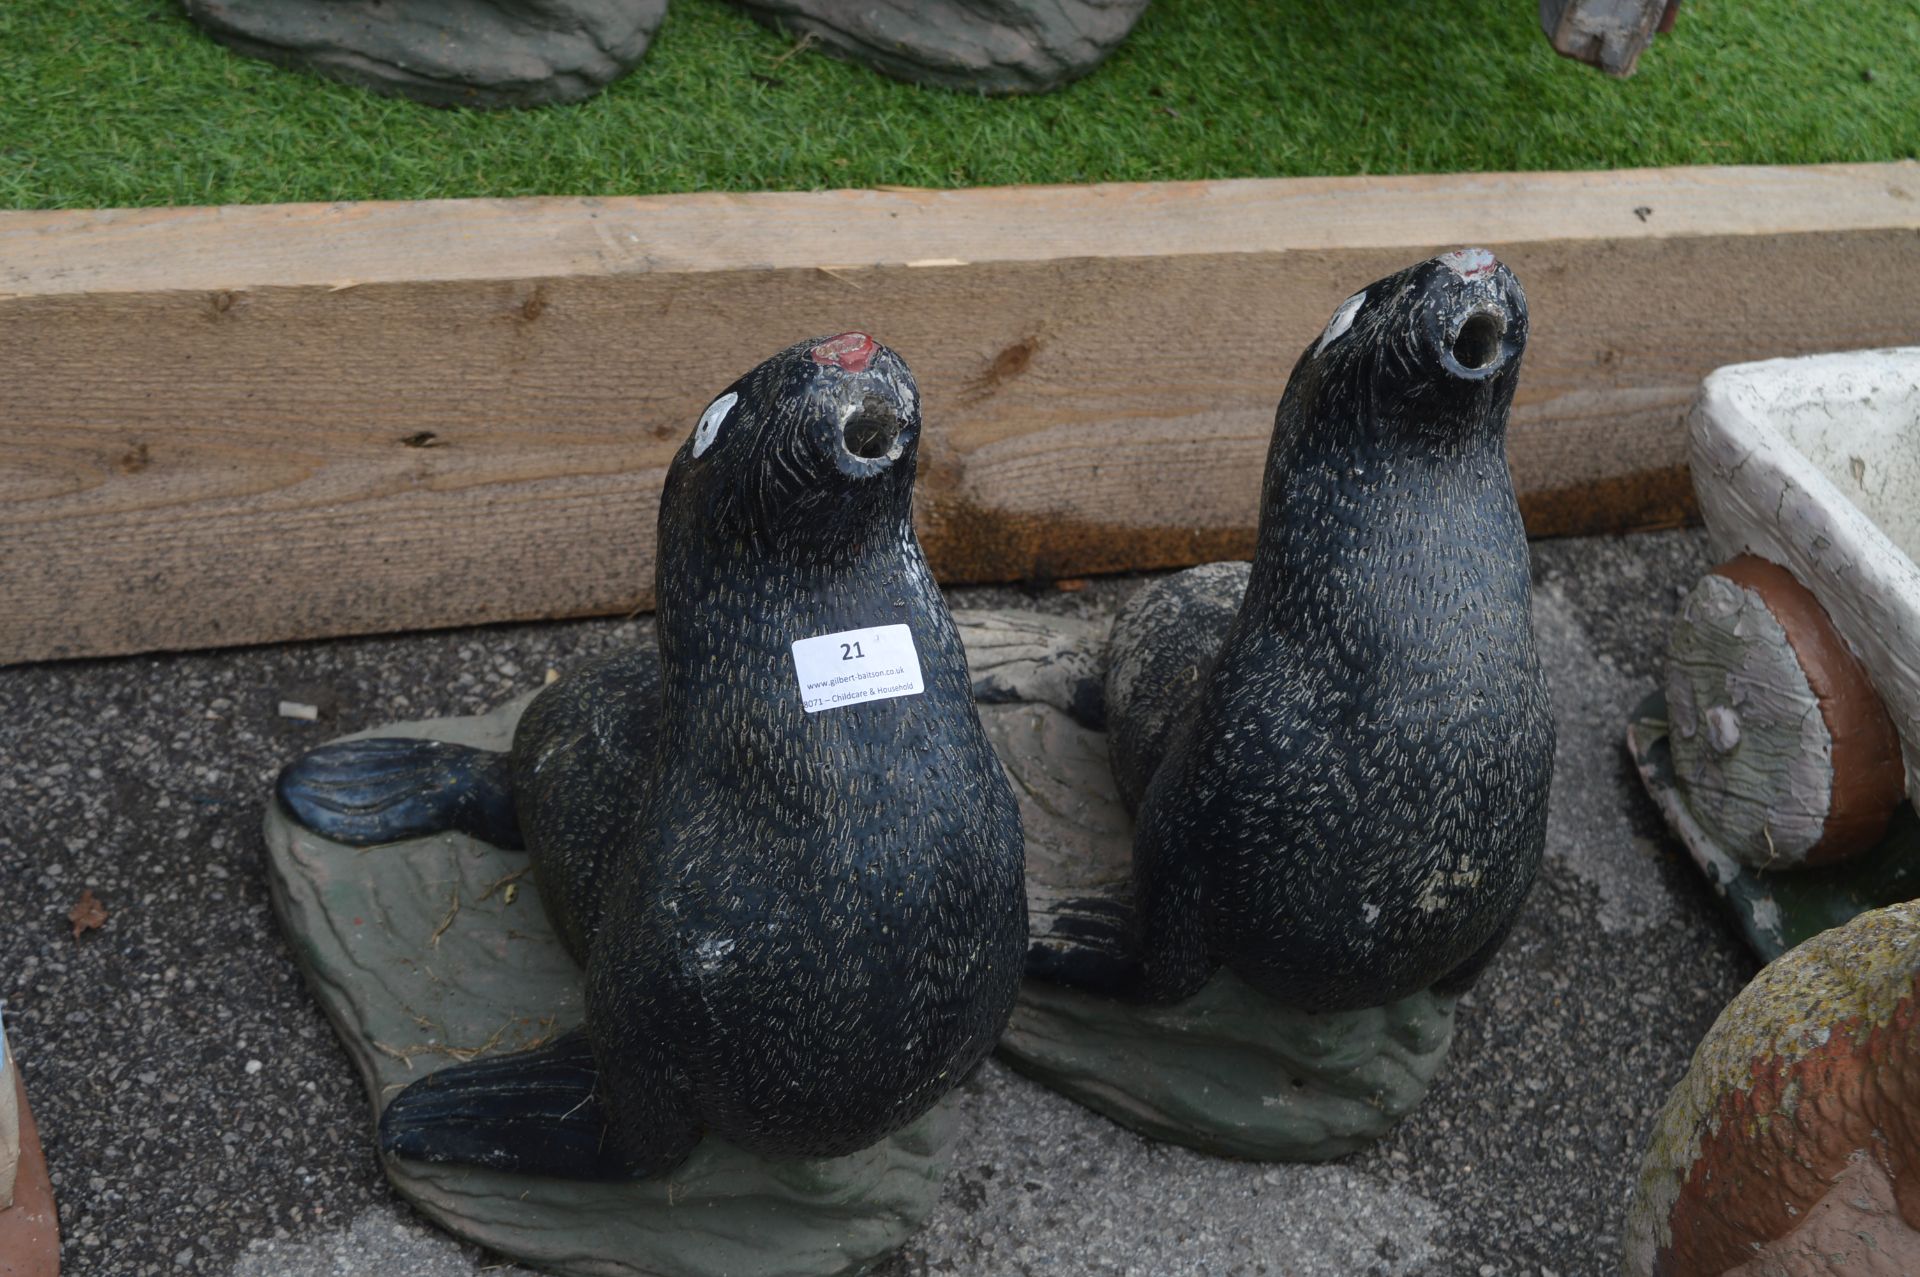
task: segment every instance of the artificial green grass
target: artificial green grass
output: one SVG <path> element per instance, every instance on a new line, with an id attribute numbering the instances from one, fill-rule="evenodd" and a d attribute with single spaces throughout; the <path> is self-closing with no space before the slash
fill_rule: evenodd
<path id="1" fill-rule="evenodd" d="M 1624 83 L 1555 56 L 1538 31 L 1533 0 L 1156 0 L 1127 44 L 1090 78 L 1048 97 L 984 99 L 910 86 L 805 50 L 715 0 L 675 0 L 653 48 L 635 72 L 586 104 L 498 114 L 428 108 L 240 57 L 201 34 L 170 0 L 0 0 L 0 206 L 27 208 L 808 188 L 894 184 L 937 186 L 1334 174 L 1602 168 L 1615 166 L 1891 160 L 1920 152 L 1920 0 L 1687 0 L 1676 32 L 1659 40 Z"/>

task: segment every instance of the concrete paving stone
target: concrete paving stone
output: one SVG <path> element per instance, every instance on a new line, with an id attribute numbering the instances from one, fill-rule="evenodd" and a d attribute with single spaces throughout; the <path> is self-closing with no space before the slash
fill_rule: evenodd
<path id="1" fill-rule="evenodd" d="M 277 767 L 320 740 L 394 719 L 477 713 L 541 682 L 547 670 L 646 636 L 645 618 L 527 625 L 0 669 L 0 988 L 59 1194 L 70 1274 L 424 1274 L 515 1271 L 432 1230 L 388 1192 L 373 1155 L 370 1114 L 345 1056 L 302 983 L 269 909 L 261 865 L 260 806 Z M 1424 1106 L 1373 1149 L 1327 1166 L 1234 1163 L 1148 1143 L 990 1062 L 966 1083 L 960 1157 L 931 1225 L 880 1271 L 883 1277 L 1015 1274 L 1521 1276 L 1599 1274 L 1614 1270 L 1627 1195 L 1649 1121 L 1709 1023 L 1755 969 L 1634 780 L 1621 737 L 1628 710 L 1657 679 L 1677 598 L 1710 563 L 1703 534 L 1691 531 L 1535 544 L 1536 619 L 1562 731 L 1547 864 L 1505 951 L 1461 1007 L 1452 1058 Z M 1141 578 L 1109 578 L 1078 592 L 957 589 L 956 606 L 1016 606 L 1093 618 L 1108 614 Z M 75 939 L 66 912 L 89 887 L 110 912 L 104 928 Z M 283 699 L 319 707 L 314 722 L 280 715 Z"/>

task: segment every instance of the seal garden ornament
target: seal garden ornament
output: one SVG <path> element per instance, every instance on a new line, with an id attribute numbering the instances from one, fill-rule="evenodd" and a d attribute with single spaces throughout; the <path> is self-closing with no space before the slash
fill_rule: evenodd
<path id="1" fill-rule="evenodd" d="M 667 11 L 667 0 L 184 0 L 186 14 L 216 39 L 242 53 L 435 105 L 502 108 L 573 102 L 593 96 L 640 63 Z M 896 78 L 973 93 L 997 94 L 1046 92 L 1089 73 L 1127 37 L 1149 0 L 868 0 L 731 0 L 758 20 L 799 34 L 806 43 Z"/>
<path id="2" fill-rule="evenodd" d="M 381 886 L 350 848 L 416 839 L 379 855 L 440 867 L 447 848 L 526 846 L 551 941 L 585 966 L 585 985 L 548 1013 L 585 1022 L 530 1050 L 491 1055 L 426 1075 L 393 1098 L 381 1118 L 380 1144 L 396 1183 L 460 1233 L 567 1272 L 842 1272 L 895 1247 L 929 1211 L 948 1125 L 936 1107 L 999 1037 L 1019 986 L 1026 935 L 1019 811 L 977 717 L 959 638 L 911 530 L 911 498 L 921 410 L 906 364 L 862 333 L 794 345 L 740 379 L 712 403 L 670 468 L 660 509 L 657 642 L 572 672 L 488 724 L 434 723 L 406 734 L 325 745 L 284 770 L 270 824 L 277 901 L 308 955 L 322 914 L 328 927 L 362 928 L 369 916 L 426 920 L 404 877 Z M 539 1176 L 598 1180 L 576 1192 L 636 1253 L 598 1255 L 596 1268 L 507 1198 L 525 1192 L 567 1198 Z M 506 998 L 505 1024 L 538 1022 L 539 1006 L 497 987 L 529 944 L 524 913 L 515 924 L 465 928 L 482 968 L 485 998 Z M 367 1033 L 340 971 L 316 970 L 315 982 L 336 1018 L 358 1020 L 375 1050 L 408 1052 Z M 434 934 L 384 935 L 430 963 L 451 915 Z M 460 1219 L 462 1195 L 495 1197 L 489 1220 Z M 703 1246 L 679 1223 L 697 1203 Z M 333 955 L 328 966 L 360 964 L 363 954 Z M 680 1215 L 643 1217 L 673 1201 Z"/>
<path id="3" fill-rule="evenodd" d="M 666 13 L 667 0 L 182 0 L 188 17 L 238 52 L 439 106 L 506 108 L 572 102 L 592 96 L 639 64 Z M 799 35 L 801 42 L 895 78 L 971 94 L 1047 93 L 1090 73 L 1128 37 L 1150 0 L 799 0 L 729 0 L 764 24 Z M 1540 0 L 1540 23 L 1556 51 L 1619 76 L 1629 75 L 1657 32 L 1669 31 L 1681 0 Z"/>
<path id="4" fill-rule="evenodd" d="M 1539 0 L 1540 25 L 1556 53 L 1595 66 L 1612 76 L 1623 78 L 1633 75 L 1641 54 L 1652 44 L 1656 36 L 1673 30 L 1682 0 Z"/>
<path id="5" fill-rule="evenodd" d="M 216 39 L 243 54 L 308 69 L 327 77 L 440 106 L 521 107 L 576 101 L 593 95 L 639 63 L 666 12 L 667 0 L 183 0 L 186 14 Z"/>
<path id="6" fill-rule="evenodd" d="M 1314 1013 L 1378 1007 L 1426 989 L 1463 990 L 1498 949 L 1529 888 L 1542 856 L 1555 731 L 1531 630 L 1527 545 L 1504 457 L 1505 427 L 1526 338 L 1526 302 L 1511 272 L 1482 250 L 1434 258 L 1373 285 L 1347 302 L 1297 364 L 1275 418 L 1255 558 L 1246 568 L 1208 568 L 1167 579 L 1139 596 L 1114 622 L 1106 707 L 1121 795 L 1138 811 L 1130 900 L 1063 904 L 1034 948 L 1029 970 L 1046 979 L 1147 1002 L 1173 1003 L 1195 995 L 1221 967 L 1281 1004 Z"/>
<path id="7" fill-rule="evenodd" d="M 1145 10 L 1149 0 L 870 0 L 854 5 L 841 0 L 733 0 L 756 18 L 778 28 L 791 30 L 838 56 L 900 79 L 961 91 L 985 94 L 1041 93 L 1056 89 L 1091 72 L 1126 38 Z"/>
<path id="8" fill-rule="evenodd" d="M 1542 856 L 1555 731 L 1531 633 L 1528 549 L 1503 454 L 1507 418 L 1527 334 L 1526 302 L 1515 278 L 1487 252 L 1465 249 L 1413 266 L 1348 298 L 1297 364 L 1277 412 L 1254 562 L 1203 566 L 1147 586 L 1122 609 L 1110 633 L 996 616 L 960 617 L 989 727 L 1022 795 L 1034 937 L 1025 992 L 1001 1049 L 1019 1068 L 1155 1137 L 1243 1157 L 1332 1158 L 1377 1138 L 1419 1101 L 1446 1055 L 1454 1001 L 1497 951 L 1524 900 Z"/>

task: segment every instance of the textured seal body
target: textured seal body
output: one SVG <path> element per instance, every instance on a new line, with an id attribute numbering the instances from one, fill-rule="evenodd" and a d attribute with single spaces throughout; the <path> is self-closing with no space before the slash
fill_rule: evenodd
<path id="1" fill-rule="evenodd" d="M 673 1166 L 708 1132 L 763 1156 L 825 1158 L 861 1150 L 924 1114 L 992 1047 L 1014 1007 L 1027 937 L 1019 812 L 975 711 L 961 642 L 912 531 L 911 500 L 920 411 L 910 372 L 893 352 L 853 332 L 795 346 L 749 373 L 714 401 L 668 472 L 659 521 L 657 648 L 625 653 L 562 677 L 528 706 L 507 761 L 511 806 L 558 933 L 587 969 L 587 1034 L 536 1052 L 441 1071 L 401 1095 L 383 1117 L 383 1144 L 391 1154 L 553 1174 L 648 1175 Z M 795 641 L 903 627 L 911 643 L 882 681 L 847 688 L 919 689 L 862 700 L 849 694 L 806 708 Z M 421 751 L 417 774 L 452 778 L 436 809 L 491 814 L 503 804 L 464 792 L 499 768 Z M 291 804 L 315 790 L 312 767 L 281 791 Z M 365 809 L 362 774 L 335 788 Z"/>
<path id="2" fill-rule="evenodd" d="M 1234 587 L 1217 566 L 1203 579 L 1164 582 L 1117 620 L 1108 702 L 1123 786 L 1138 806 L 1134 883 L 1140 994 L 1167 1002 L 1192 995 L 1219 964 L 1286 1005 L 1322 1011 L 1382 1005 L 1423 988 L 1469 981 L 1501 942 L 1534 877 L 1543 848 L 1554 733 L 1530 624 L 1527 546 L 1504 458 L 1505 426 L 1527 332 L 1525 301 L 1514 277 L 1488 254 L 1471 249 L 1423 263 L 1373 285 L 1347 303 L 1296 366 L 1279 408 L 1266 471 L 1257 551 L 1231 620 L 1220 596 Z"/>
<path id="3" fill-rule="evenodd" d="M 911 530 L 912 451 L 917 441 L 917 400 L 903 365 L 885 348 L 840 355 L 861 371 L 819 367 L 802 346 L 743 379 L 734 414 L 754 404 L 780 405 L 769 425 L 725 423 L 702 458 L 684 450 L 669 475 L 661 511 L 658 628 L 663 677 L 657 774 L 640 817 L 612 866 L 589 964 L 588 1012 L 617 1127 L 636 1138 L 665 1119 L 655 1075 L 675 1080 L 702 1123 L 738 1145 L 770 1154 L 829 1156 L 863 1147 L 924 1111 L 990 1049 L 1010 1014 L 1021 971 L 1025 926 L 1022 841 L 1016 806 L 976 716 L 961 643 Z M 893 623 L 908 626 L 926 684 L 923 692 L 806 712 L 794 677 L 793 641 Z M 647 1086 L 625 1086 L 617 1074 L 629 1060 L 648 1059 Z"/>
<path id="4" fill-rule="evenodd" d="M 533 699 L 517 725 L 509 758 L 512 798 L 523 843 L 530 852 L 543 903 L 559 937 L 575 960 L 586 965 L 606 894 L 606 869 L 615 851 L 638 825 L 654 783 L 658 749 L 661 671 L 658 650 L 648 645 L 607 657 L 568 672 Z"/>

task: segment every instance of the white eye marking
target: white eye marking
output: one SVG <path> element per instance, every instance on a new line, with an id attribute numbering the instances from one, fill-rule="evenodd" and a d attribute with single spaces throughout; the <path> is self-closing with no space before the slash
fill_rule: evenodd
<path id="1" fill-rule="evenodd" d="M 1367 294 L 1363 291 L 1344 301 L 1331 319 L 1315 347 L 1314 352 L 1316 356 L 1323 351 L 1327 345 L 1348 331 L 1359 311 L 1367 300 Z"/>
<path id="2" fill-rule="evenodd" d="M 713 401 L 702 414 L 694 436 L 692 456 L 698 458 L 712 445 L 732 408 L 738 401 L 738 393 L 730 392 Z"/>

